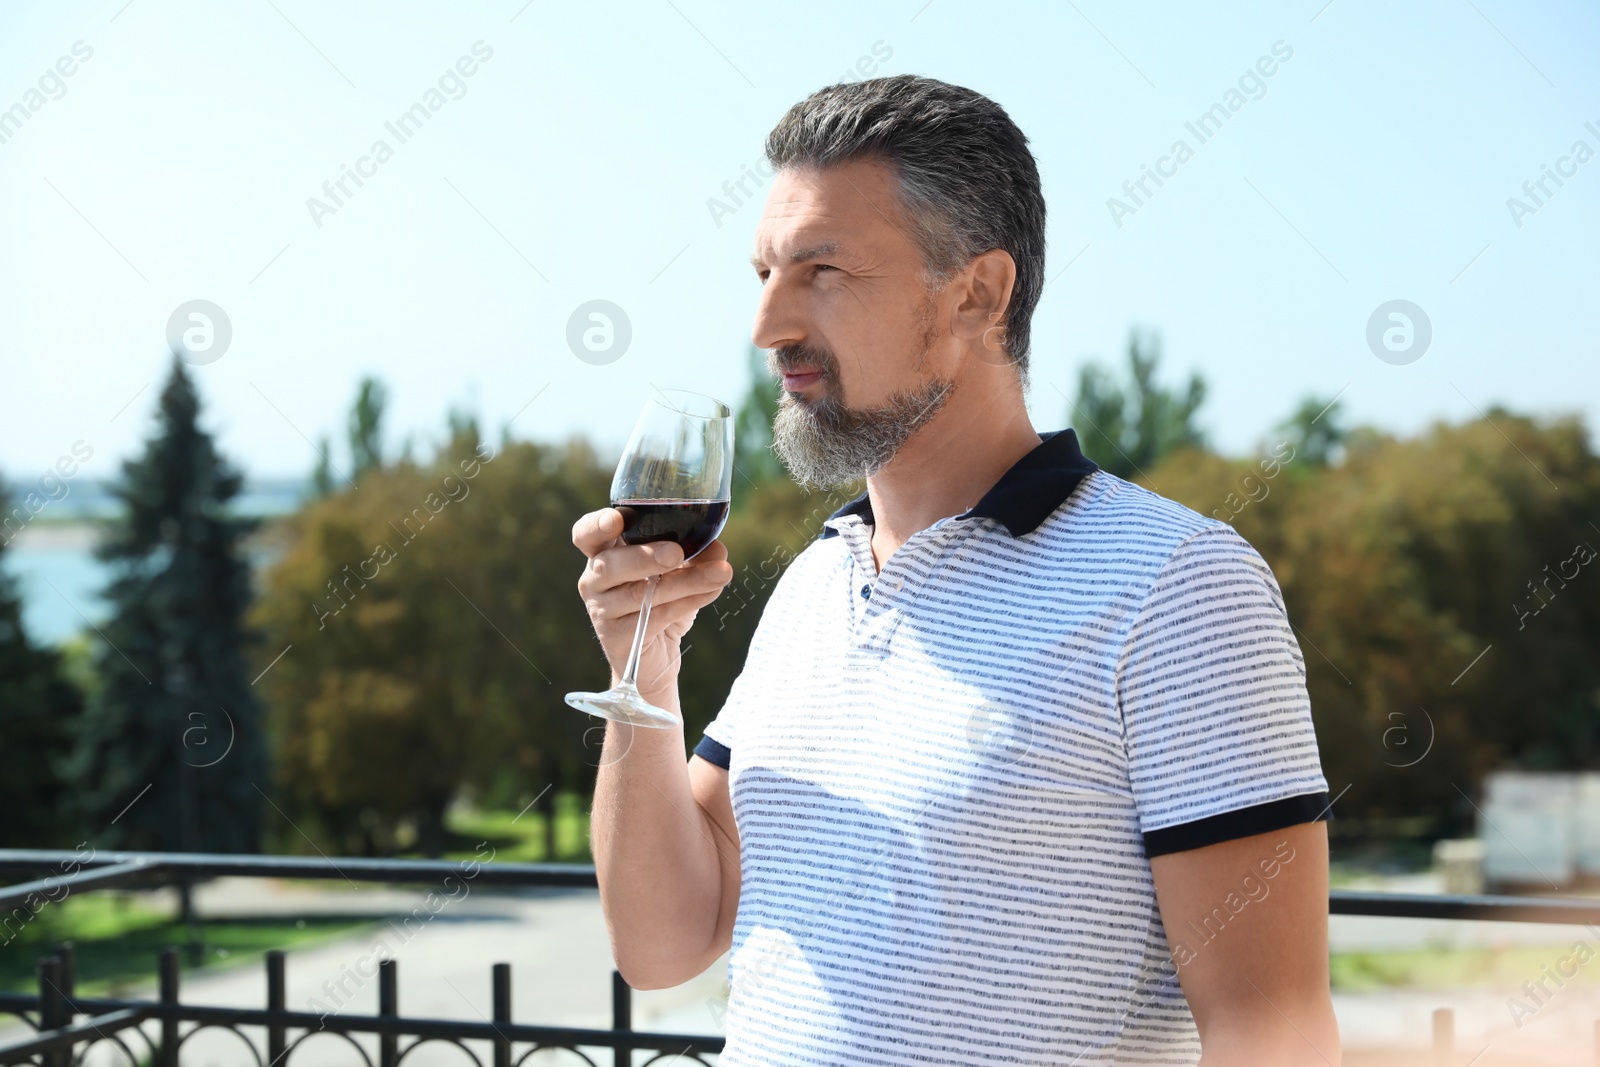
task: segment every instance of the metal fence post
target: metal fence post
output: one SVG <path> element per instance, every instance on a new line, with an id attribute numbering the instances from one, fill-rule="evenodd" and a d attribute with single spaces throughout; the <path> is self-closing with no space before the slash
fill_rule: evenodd
<path id="1" fill-rule="evenodd" d="M 71 1017 L 77 1013 L 72 1001 L 75 997 L 75 943 L 69 940 L 63 942 L 59 945 L 55 954 L 61 960 L 60 989 L 67 1001 L 66 1008 L 67 1014 L 65 1022 L 69 1024 L 73 1021 Z"/>
<path id="2" fill-rule="evenodd" d="M 631 988 L 620 973 L 614 970 L 612 980 L 613 1030 L 620 1032 L 632 1031 L 631 1016 Z M 631 1067 L 633 1046 L 625 1043 L 618 1046 L 614 1055 L 614 1067 Z"/>
<path id="3" fill-rule="evenodd" d="M 504 1023 L 509 1024 L 512 1020 L 511 995 L 511 968 L 509 963 L 495 963 L 492 968 L 492 1007 L 493 1021 L 497 1024 Z M 497 1037 L 493 1042 L 494 1056 L 494 1067 L 511 1067 L 511 1041 L 502 1037 Z"/>
<path id="4" fill-rule="evenodd" d="M 58 1001 L 57 1014 L 58 1025 L 69 1026 L 75 1022 L 75 945 L 69 940 L 59 944 L 54 955 L 59 962 L 59 971 L 55 982 Z M 72 1051 L 69 1047 L 53 1058 L 62 1067 L 71 1063 Z"/>
<path id="5" fill-rule="evenodd" d="M 1433 1062 L 1436 1067 L 1450 1067 L 1454 1057 L 1454 1014 L 1452 1009 L 1442 1008 L 1434 1011 L 1432 1016 L 1433 1032 Z"/>
<path id="6" fill-rule="evenodd" d="M 168 1010 L 163 1013 L 160 1026 L 161 1038 L 156 1059 L 157 1067 L 177 1067 L 178 1059 L 179 1021 L 176 1010 L 179 1003 L 179 984 L 180 974 L 179 949 L 169 946 L 161 950 L 159 957 L 159 998 L 162 1005 Z"/>
<path id="7" fill-rule="evenodd" d="M 66 1024 L 63 1000 L 60 992 L 61 964 L 59 957 L 53 955 L 41 958 L 36 966 L 39 988 L 39 1030 L 43 1032 L 60 1028 Z M 61 1051 L 46 1052 L 41 1058 L 44 1067 L 64 1067 L 71 1052 L 69 1047 L 65 1057 Z"/>
<path id="8" fill-rule="evenodd" d="M 379 962 L 379 1016 L 393 1019 L 398 1017 L 397 962 L 391 959 Z M 379 1067 L 396 1067 L 398 1059 L 398 1033 L 390 1031 L 379 1034 Z"/>
<path id="9" fill-rule="evenodd" d="M 266 952 L 265 957 L 267 988 L 267 1009 L 274 1011 L 282 1011 L 286 1009 L 285 955 L 283 951 L 274 949 Z M 276 1067 L 284 1054 L 286 1046 L 286 1027 L 280 1024 L 269 1024 L 267 1028 L 267 1043 L 268 1067 Z"/>

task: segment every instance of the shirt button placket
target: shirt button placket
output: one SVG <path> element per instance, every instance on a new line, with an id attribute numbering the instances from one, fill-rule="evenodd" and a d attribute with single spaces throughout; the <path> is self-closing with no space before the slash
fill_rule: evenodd
<path id="1" fill-rule="evenodd" d="M 897 595 L 902 592 L 907 578 L 916 576 L 909 568 L 922 567 L 925 571 L 920 580 L 914 584 L 914 590 L 923 588 L 932 578 L 934 572 L 944 565 L 947 555 L 954 550 L 951 546 L 968 531 L 960 525 L 952 524 L 950 528 L 942 530 L 915 546 L 912 554 L 899 561 L 894 575 L 880 574 L 880 583 L 884 588 L 879 592 L 880 608 L 883 614 L 883 625 L 873 633 L 873 649 L 881 655 L 888 653 L 892 638 L 910 608 L 907 599 L 898 595 L 885 599 L 885 592 L 892 587 Z"/>

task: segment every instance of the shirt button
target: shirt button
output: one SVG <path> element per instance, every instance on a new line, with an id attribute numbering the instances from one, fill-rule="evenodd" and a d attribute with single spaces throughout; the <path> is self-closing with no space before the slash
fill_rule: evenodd
<path id="1" fill-rule="evenodd" d="M 870 598 L 871 590 L 869 585 L 862 585 L 860 592 L 861 597 L 865 600 Z"/>

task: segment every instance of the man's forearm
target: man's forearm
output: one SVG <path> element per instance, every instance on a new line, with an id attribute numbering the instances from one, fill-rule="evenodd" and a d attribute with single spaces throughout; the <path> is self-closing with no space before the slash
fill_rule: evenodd
<path id="1" fill-rule="evenodd" d="M 591 817 L 591 841 L 614 958 L 623 976 L 636 988 L 659 988 L 679 984 L 704 971 L 722 951 L 716 940 L 720 909 L 721 869 L 714 832 L 692 794 L 680 730 L 644 728 L 608 721 Z M 676 693 L 655 693 L 646 697 L 659 705 L 677 711 Z"/>
<path id="2" fill-rule="evenodd" d="M 1241 1012 L 1235 1017 L 1202 1030 L 1202 1054 L 1198 1067 L 1258 1067 L 1269 1064 L 1279 1067 L 1339 1067 L 1341 1060 L 1340 1038 L 1337 1023 L 1330 1006 L 1323 1004 L 1283 1005 L 1288 1014 Z"/>

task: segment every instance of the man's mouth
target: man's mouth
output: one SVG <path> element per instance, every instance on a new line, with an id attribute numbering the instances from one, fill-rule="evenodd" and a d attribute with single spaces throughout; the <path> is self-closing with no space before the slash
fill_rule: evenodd
<path id="1" fill-rule="evenodd" d="M 806 367 L 799 367 L 782 371 L 782 384 L 785 391 L 790 392 L 801 392 L 813 384 L 822 380 L 824 376 L 822 370 Z"/>

